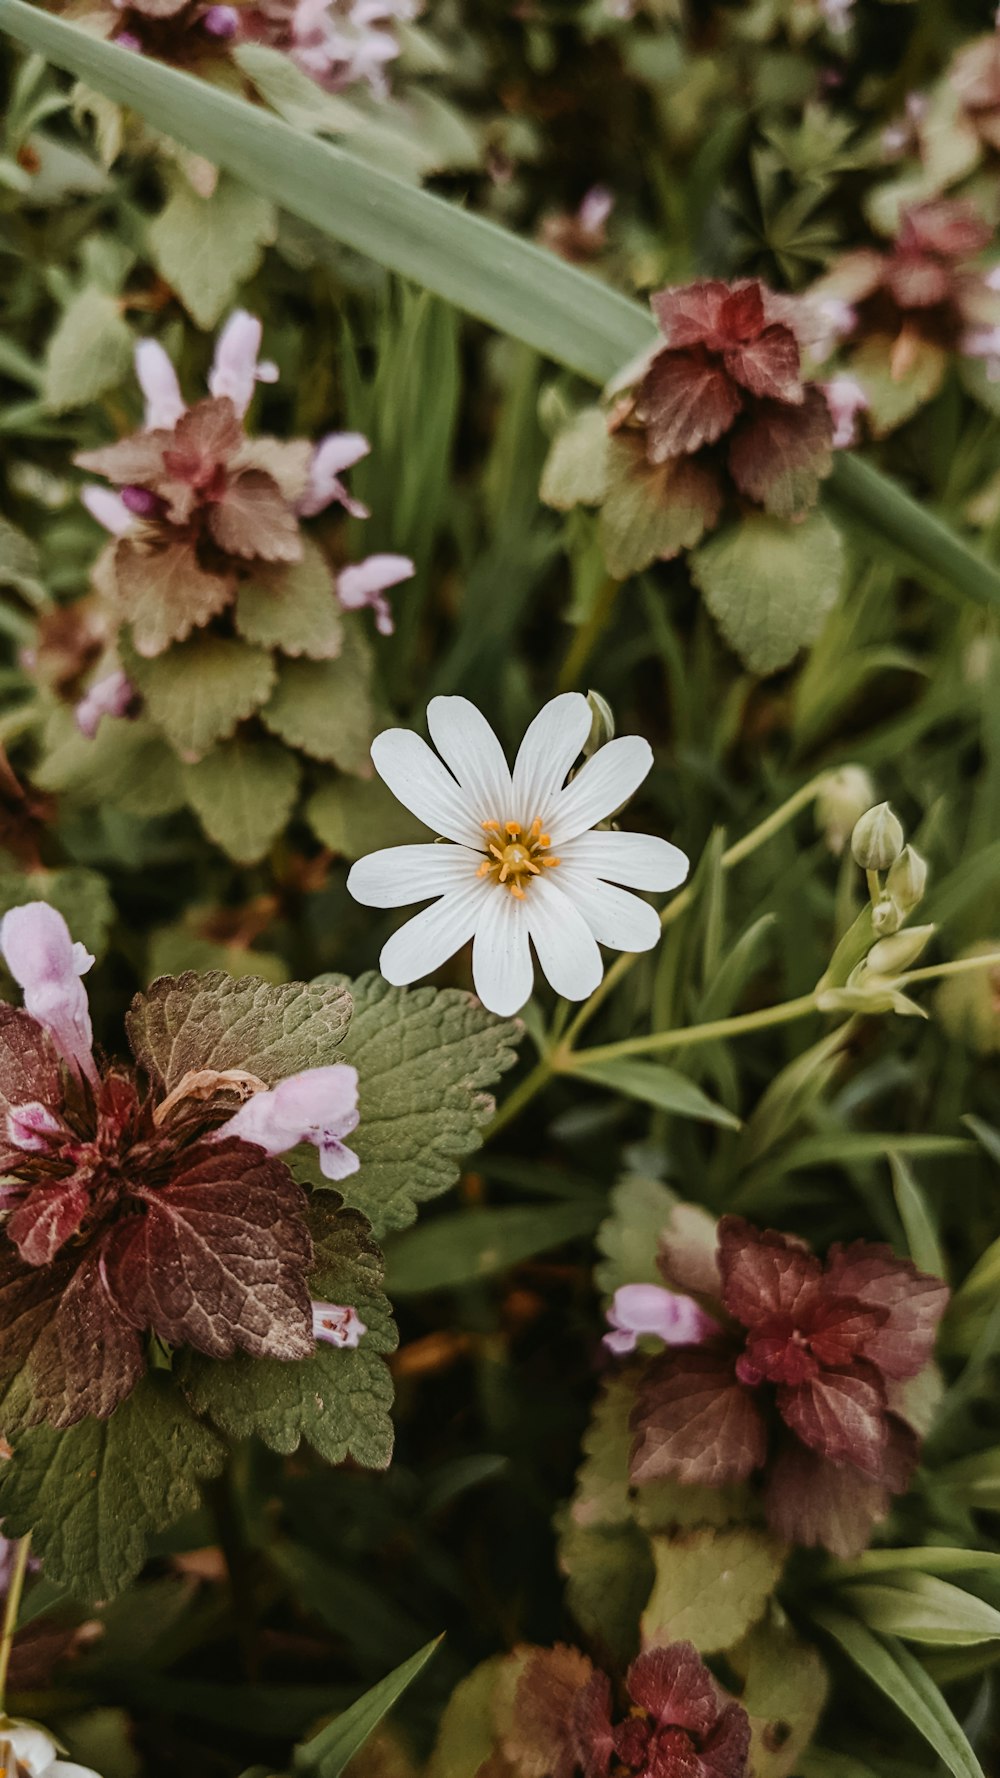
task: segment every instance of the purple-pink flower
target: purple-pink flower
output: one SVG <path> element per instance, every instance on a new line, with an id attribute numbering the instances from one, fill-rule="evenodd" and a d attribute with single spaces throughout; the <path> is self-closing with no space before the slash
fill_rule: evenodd
<path id="1" fill-rule="evenodd" d="M 136 694 L 135 688 L 124 672 L 118 668 L 103 676 L 90 686 L 76 705 L 74 713 L 77 726 L 87 738 L 93 739 L 96 735 L 101 718 L 105 716 L 116 718 L 124 716 Z"/>
<path id="2" fill-rule="evenodd" d="M 857 379 L 848 375 L 840 375 L 823 385 L 834 426 L 832 443 L 835 449 L 851 448 L 857 441 L 857 420 L 860 413 L 866 410 L 869 404 L 867 396 Z"/>
<path id="3" fill-rule="evenodd" d="M 638 1283 L 620 1287 L 615 1293 L 607 1318 L 612 1331 L 604 1336 L 604 1346 L 617 1355 L 625 1355 L 635 1350 L 638 1338 L 643 1335 L 654 1335 L 668 1345 L 697 1345 L 719 1331 L 719 1323 L 692 1298 L 653 1284 Z"/>
<path id="4" fill-rule="evenodd" d="M 368 1329 L 353 1307 L 313 1300 L 312 1304 L 313 1332 L 317 1341 L 328 1343 L 339 1349 L 355 1349 Z"/>
<path id="5" fill-rule="evenodd" d="M 391 607 L 385 596 L 386 590 L 413 576 L 416 566 L 410 558 L 394 554 L 377 554 L 341 571 L 337 578 L 337 596 L 342 609 L 349 611 L 371 608 L 375 615 L 376 627 L 380 634 L 387 636 L 394 632 L 394 621 Z"/>
<path id="6" fill-rule="evenodd" d="M 312 1069 L 290 1076 L 272 1088 L 252 1095 L 217 1132 L 218 1137 L 236 1136 L 260 1146 L 268 1155 L 279 1155 L 304 1142 L 312 1143 L 319 1151 L 321 1172 L 330 1180 L 342 1180 L 357 1171 L 361 1161 L 342 1139 L 352 1133 L 359 1121 L 357 1102 L 357 1070 L 343 1063 Z"/>
<path id="7" fill-rule="evenodd" d="M 59 1052 L 94 1083 L 98 1075 L 93 1056 L 93 1034 L 86 991 L 80 979 L 91 967 L 95 960 L 82 943 L 73 941 L 63 916 L 46 902 L 35 901 L 9 910 L 0 924 L 0 950 L 11 974 L 23 991 L 25 1010 L 48 1032 Z M 36 1108 L 31 1104 L 14 1109 L 19 1120 L 28 1114 L 27 1129 L 37 1138 L 41 1127 L 32 1120 Z"/>

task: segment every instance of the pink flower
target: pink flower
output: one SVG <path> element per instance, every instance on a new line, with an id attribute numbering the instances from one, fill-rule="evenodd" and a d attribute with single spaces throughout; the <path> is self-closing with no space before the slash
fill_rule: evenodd
<path id="1" fill-rule="evenodd" d="M 586 192 L 577 210 L 577 221 L 584 232 L 593 235 L 602 235 L 614 207 L 614 195 L 608 187 L 601 185 L 595 185 Z"/>
<path id="2" fill-rule="evenodd" d="M 157 340 L 147 339 L 139 342 L 135 350 L 134 360 L 136 373 L 145 401 L 144 427 L 148 430 L 173 430 L 186 411 L 173 363 Z"/>
<path id="3" fill-rule="evenodd" d="M 30 1101 L 25 1104 L 11 1107 L 7 1113 L 6 1128 L 8 1139 L 16 1148 L 29 1153 L 44 1153 L 48 1147 L 48 1137 L 62 1132 L 62 1124 L 40 1101 Z"/>
<path id="4" fill-rule="evenodd" d="M 340 479 L 340 474 L 368 454 L 371 448 L 368 440 L 358 433 L 332 433 L 323 438 L 315 447 L 308 474 L 308 485 L 298 504 L 299 516 L 315 517 L 334 501 L 339 502 L 353 517 L 364 518 L 370 517 L 368 508 L 351 496 Z"/>
<path id="5" fill-rule="evenodd" d="M 208 379 L 209 392 L 213 398 L 229 398 L 241 419 L 245 415 L 250 405 L 257 382 L 275 383 L 279 375 L 277 367 L 269 361 L 258 362 L 263 330 L 261 321 L 244 310 L 237 310 L 230 317 L 218 338 L 213 363 Z"/>
<path id="6" fill-rule="evenodd" d="M 339 1349 L 355 1349 L 368 1329 L 353 1307 L 313 1301 L 312 1306 L 313 1328 L 314 1337 L 319 1341 L 328 1343 Z"/>
<path id="7" fill-rule="evenodd" d="M 86 486 L 81 491 L 82 502 L 93 518 L 113 536 L 121 536 L 130 530 L 134 522 L 134 516 L 119 493 L 110 488 L 94 484 Z"/>
<path id="8" fill-rule="evenodd" d="M 239 13 L 235 7 L 227 5 L 211 5 L 201 19 L 202 26 L 210 35 L 222 40 L 227 40 L 235 36 L 239 28 Z"/>
<path id="9" fill-rule="evenodd" d="M 835 449 L 850 448 L 857 442 L 857 415 L 868 408 L 868 399 L 863 389 L 856 379 L 846 374 L 834 378 L 823 386 L 834 425 L 833 444 Z"/>
<path id="10" fill-rule="evenodd" d="M 719 1325 L 694 1299 L 653 1284 L 634 1284 L 621 1287 L 616 1291 L 606 1317 L 613 1331 L 604 1336 L 604 1345 L 617 1356 L 635 1351 L 638 1336 L 650 1334 L 657 1336 L 668 1345 L 697 1345 L 719 1331 Z"/>
<path id="11" fill-rule="evenodd" d="M 36 901 L 11 909 L 0 924 L 0 947 L 10 973 L 23 991 L 26 1012 L 45 1028 L 66 1060 L 80 1069 L 93 1083 L 98 1079 L 92 1053 L 93 1035 L 86 992 L 79 978 L 91 968 L 95 959 L 81 943 L 74 943 L 63 916 L 46 902 Z"/>
<path id="12" fill-rule="evenodd" d="M 341 608 L 352 611 L 370 607 L 375 614 L 376 627 L 380 634 L 387 636 L 393 634 L 394 622 L 391 608 L 385 596 L 385 590 L 411 577 L 415 572 L 415 564 L 406 556 L 390 554 L 377 554 L 341 571 L 337 578 L 336 591 Z"/>
<path id="13" fill-rule="evenodd" d="M 75 717 L 78 729 L 89 739 L 93 739 L 96 735 L 101 718 L 105 716 L 116 718 L 124 716 L 135 695 L 135 688 L 121 669 L 115 669 L 90 686 L 75 708 Z"/>
<path id="14" fill-rule="evenodd" d="M 319 1150 L 321 1172 L 330 1180 L 344 1179 L 359 1169 L 359 1159 L 341 1140 L 358 1126 L 357 1091 L 357 1070 L 346 1064 L 335 1064 L 295 1073 L 268 1090 L 253 1094 L 216 1133 L 217 1137 L 237 1136 L 260 1147 L 269 1155 L 279 1155 L 303 1142 L 310 1142 Z"/>

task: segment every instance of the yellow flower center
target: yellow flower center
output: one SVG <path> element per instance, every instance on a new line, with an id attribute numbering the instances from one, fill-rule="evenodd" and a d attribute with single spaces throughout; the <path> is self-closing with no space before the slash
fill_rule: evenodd
<path id="1" fill-rule="evenodd" d="M 536 818 L 529 826 L 512 820 L 502 824 L 495 820 L 484 821 L 483 825 L 489 856 L 485 858 L 477 873 L 481 876 L 492 876 L 496 883 L 505 886 L 516 899 L 524 899 L 525 886 L 533 876 L 539 876 L 543 870 L 553 868 L 561 862 L 559 858 L 546 855 L 551 844 L 550 836 L 542 832 L 540 819 Z"/>

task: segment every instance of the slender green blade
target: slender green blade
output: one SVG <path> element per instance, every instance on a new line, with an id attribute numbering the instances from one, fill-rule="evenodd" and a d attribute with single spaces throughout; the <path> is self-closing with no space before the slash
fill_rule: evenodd
<path id="1" fill-rule="evenodd" d="M 624 1058 L 581 1067 L 576 1071 L 580 1077 L 629 1096 L 663 1111 L 694 1120 L 712 1123 L 728 1129 L 740 1129 L 740 1120 L 727 1109 L 714 1101 L 694 1082 L 676 1070 L 652 1061 Z"/>
<path id="2" fill-rule="evenodd" d="M 395 1669 L 316 1735 L 296 1749 L 295 1771 L 313 1778 L 339 1778 L 349 1763 L 364 1745 L 384 1717 L 432 1657 L 443 1638 L 438 1636 Z"/>

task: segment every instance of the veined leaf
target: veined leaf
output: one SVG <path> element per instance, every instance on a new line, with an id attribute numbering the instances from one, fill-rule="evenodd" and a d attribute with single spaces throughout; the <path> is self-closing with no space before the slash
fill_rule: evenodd
<path id="1" fill-rule="evenodd" d="M 104 41 L 21 0 L 0 0 L 0 28 L 109 98 L 138 110 L 153 126 L 206 157 L 315 227 L 597 383 L 603 383 L 655 338 L 652 320 L 637 303 L 550 253 L 480 217 L 403 182 L 342 149 L 296 131 L 280 119 L 194 77 Z M 827 484 L 839 508 L 889 541 L 915 565 L 980 604 L 1000 605 L 1000 572 L 894 482 L 855 456 L 840 451 Z"/>
<path id="2" fill-rule="evenodd" d="M 740 1120 L 725 1108 L 712 1101 L 697 1084 L 676 1070 L 655 1062 L 638 1059 L 622 1058 L 573 1069 L 579 1076 L 675 1115 L 715 1124 L 728 1129 L 740 1129 Z"/>
<path id="3" fill-rule="evenodd" d="M 442 1638 L 438 1636 L 379 1682 L 332 1722 L 295 1751 L 295 1770 L 315 1778 L 339 1778 L 352 1758 L 364 1745 L 383 1718 L 422 1670 L 438 1648 Z"/>
<path id="4" fill-rule="evenodd" d="M 904 1571 L 880 1580 L 850 1582 L 845 1591 L 853 1608 L 872 1629 L 923 1644 L 962 1647 L 1000 1638 L 1000 1611 L 978 1597 L 932 1574 Z"/>

